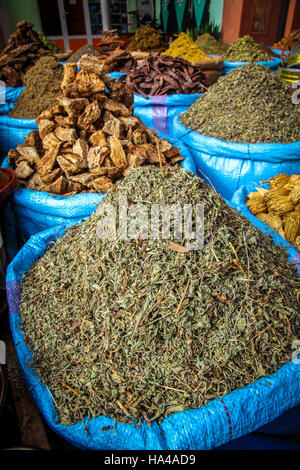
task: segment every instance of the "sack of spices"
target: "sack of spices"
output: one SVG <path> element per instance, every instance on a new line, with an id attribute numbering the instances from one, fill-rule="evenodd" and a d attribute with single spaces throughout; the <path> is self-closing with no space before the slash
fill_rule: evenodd
<path id="1" fill-rule="evenodd" d="M 230 200 L 235 191 L 242 185 L 267 179 L 280 173 L 295 174 L 299 172 L 300 156 L 300 116 L 297 105 L 293 104 L 291 88 L 267 68 L 254 64 L 249 64 L 237 68 L 222 78 L 215 84 L 185 112 L 174 120 L 174 137 L 181 140 L 188 148 L 194 159 L 198 175 L 205 178 L 224 198 Z"/>
<path id="2" fill-rule="evenodd" d="M 255 63 L 271 69 L 276 72 L 277 68 L 281 61 L 281 58 L 271 57 L 266 50 L 264 50 L 249 36 L 245 36 L 238 39 L 233 43 L 232 43 L 223 56 L 224 60 L 224 64 L 223 75 L 225 75 L 237 67 L 244 65 L 247 63 Z"/>
<path id="3" fill-rule="evenodd" d="M 297 294 L 299 279 L 284 250 L 254 227 L 248 220 L 224 202 L 219 195 L 200 179 L 183 171 L 166 168 L 163 174 L 156 167 L 146 167 L 131 170 L 117 189 L 106 194 L 107 202 L 114 207 L 119 204 L 119 195 L 126 195 L 132 206 L 142 203 L 146 209 L 161 201 L 165 204 L 204 202 L 205 243 L 199 250 L 188 250 L 185 236 L 180 245 L 172 225 L 171 240 L 126 238 L 106 239 L 97 238 L 97 226 L 105 215 L 97 214 L 78 225 L 65 230 L 57 226 L 31 237 L 9 266 L 6 286 L 10 311 L 10 325 L 21 369 L 27 384 L 48 425 L 58 434 L 75 446 L 84 449 L 129 450 L 191 450 L 212 449 L 253 431 L 300 404 L 300 367 L 298 358 L 292 355 L 292 344 L 299 331 L 299 317 L 297 313 Z"/>

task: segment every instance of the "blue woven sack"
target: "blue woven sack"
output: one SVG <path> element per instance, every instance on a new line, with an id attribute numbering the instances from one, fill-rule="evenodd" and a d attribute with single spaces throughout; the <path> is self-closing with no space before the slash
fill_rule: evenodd
<path id="1" fill-rule="evenodd" d="M 238 67 L 241 66 L 248 64 L 248 62 L 234 61 L 224 61 L 223 75 L 226 75 L 233 70 Z M 254 62 L 257 64 L 269 68 L 275 73 L 277 69 L 279 64 L 281 63 L 281 59 L 273 57 L 271 61 L 262 61 Z"/>
<path id="2" fill-rule="evenodd" d="M 176 413 L 164 419 L 161 424 L 153 421 L 150 428 L 144 420 L 140 428 L 135 425 L 116 422 L 110 417 L 102 416 L 68 426 L 57 423 L 56 414 L 53 399 L 44 383 L 39 381 L 37 374 L 28 365 L 32 354 L 24 342 L 23 334 L 19 327 L 19 305 L 21 297 L 23 274 L 27 272 L 31 265 L 41 257 L 52 243 L 64 233 L 62 228 L 53 227 L 30 238 L 8 267 L 6 285 L 9 307 L 11 331 L 22 373 L 29 388 L 47 424 L 62 437 L 74 446 L 85 449 L 128 450 L 183 450 L 212 449 L 251 432 L 264 425 L 271 422 L 286 411 L 300 405 L 300 361 L 291 361 L 270 376 L 261 378 L 247 386 L 215 399 L 200 408 Z M 290 256 L 295 257 L 297 253 L 290 248 Z"/>
<path id="3" fill-rule="evenodd" d="M 150 96 L 149 98 L 145 98 L 140 95 L 134 94 L 134 114 L 140 118 L 146 126 L 174 137 L 173 124 L 174 118 L 179 114 L 187 110 L 202 94 L 185 94 L 154 96 Z"/>
<path id="4" fill-rule="evenodd" d="M 287 144 L 273 143 L 262 143 L 254 144 L 226 142 L 216 138 L 206 136 L 198 133 L 187 128 L 182 124 L 177 116 L 174 121 L 174 138 L 181 140 L 190 152 L 194 160 L 196 166 L 197 174 L 202 177 L 218 191 L 224 199 L 230 200 L 235 192 L 240 186 L 253 182 L 266 180 L 280 173 L 293 174 L 299 173 L 300 165 L 300 142 Z"/>

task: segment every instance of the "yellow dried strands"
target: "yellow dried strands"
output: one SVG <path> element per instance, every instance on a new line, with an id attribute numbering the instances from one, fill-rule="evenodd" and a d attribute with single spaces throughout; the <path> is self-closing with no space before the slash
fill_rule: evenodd
<path id="1" fill-rule="evenodd" d="M 257 191 L 249 193 L 246 204 L 252 214 L 276 231 L 280 235 L 296 247 L 300 252 L 300 175 L 293 175 L 279 174 L 267 181 L 270 185 L 270 189 L 259 188 Z"/>
<path id="2" fill-rule="evenodd" d="M 193 63 L 204 61 L 212 61 L 212 58 L 208 56 L 202 51 L 198 48 L 189 36 L 185 33 L 180 33 L 176 40 L 173 41 L 169 47 L 164 53 L 165 55 L 173 57 L 178 57 Z"/>

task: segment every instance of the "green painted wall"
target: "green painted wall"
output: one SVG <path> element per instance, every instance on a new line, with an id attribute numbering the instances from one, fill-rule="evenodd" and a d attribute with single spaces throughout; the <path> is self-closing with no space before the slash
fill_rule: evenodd
<path id="1" fill-rule="evenodd" d="M 211 23 L 219 27 L 220 31 L 222 27 L 223 2 L 223 0 L 210 0 L 209 14 L 210 22 Z"/>
<path id="2" fill-rule="evenodd" d="M 12 32 L 16 31 L 16 25 L 19 21 L 24 20 L 29 21 L 34 24 L 34 29 L 39 32 L 42 31 L 37 0 L 6 0 L 6 3 L 8 12 L 10 27 Z"/>

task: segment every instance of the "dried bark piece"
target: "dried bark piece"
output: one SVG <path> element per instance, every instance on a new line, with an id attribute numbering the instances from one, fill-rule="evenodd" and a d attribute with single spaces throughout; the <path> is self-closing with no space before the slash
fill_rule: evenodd
<path id="1" fill-rule="evenodd" d="M 131 113 L 130 112 L 128 108 L 123 104 L 117 101 L 113 100 L 107 98 L 104 102 L 103 107 L 104 109 L 109 111 L 117 115 L 123 116 L 125 117 L 130 116 Z"/>
<path id="2" fill-rule="evenodd" d="M 72 181 L 70 181 L 70 180 L 66 182 L 66 186 L 65 190 L 68 195 L 68 196 L 77 194 L 77 193 L 82 191 L 83 187 L 80 183 Z"/>
<path id="3" fill-rule="evenodd" d="M 55 122 L 52 121 L 48 119 L 40 119 L 38 124 L 39 128 L 39 135 L 41 139 L 45 139 L 43 138 L 47 135 L 52 132 L 52 131 L 55 127 Z"/>
<path id="4" fill-rule="evenodd" d="M 162 138 L 161 138 L 159 139 L 158 140 L 159 148 L 161 152 L 166 152 L 172 149 L 172 145 L 166 140 Z"/>
<path id="5" fill-rule="evenodd" d="M 114 186 L 112 182 L 109 178 L 105 176 L 101 176 L 93 180 L 87 184 L 88 187 L 93 189 L 97 191 L 99 193 L 105 193 Z"/>
<path id="6" fill-rule="evenodd" d="M 104 64 L 100 62 L 98 58 L 91 56 L 87 55 L 83 55 L 79 61 L 78 66 L 83 70 L 94 73 L 100 77 L 102 77 L 102 75 Z"/>
<path id="7" fill-rule="evenodd" d="M 77 123 L 78 127 L 82 128 L 86 128 L 89 124 L 93 123 L 99 119 L 101 114 L 101 111 L 97 102 L 98 101 L 94 101 L 87 106 L 86 106 L 85 110 L 79 117 Z"/>
<path id="8" fill-rule="evenodd" d="M 65 180 L 63 176 L 60 176 L 58 179 L 51 184 L 45 187 L 47 188 L 46 191 L 59 195 L 63 194 L 64 193 L 66 188 L 66 184 Z"/>
<path id="9" fill-rule="evenodd" d="M 93 146 L 107 146 L 107 143 L 105 134 L 102 130 L 98 130 L 100 131 L 97 131 L 90 136 L 89 141 L 92 145 Z"/>
<path id="10" fill-rule="evenodd" d="M 74 117 L 57 115 L 54 118 L 55 122 L 61 127 L 70 128 L 75 128 L 76 124 L 76 120 Z"/>
<path id="11" fill-rule="evenodd" d="M 42 141 L 39 135 L 39 131 L 37 130 L 32 130 L 25 139 L 25 145 L 28 146 L 34 147 L 38 150 L 42 150 Z"/>
<path id="12" fill-rule="evenodd" d="M 60 146 L 60 144 L 59 144 L 54 147 L 48 150 L 45 154 L 39 161 L 37 164 L 37 170 L 40 175 L 43 176 L 52 171 L 54 167 L 56 162 L 56 158 L 58 154 Z"/>
<path id="13" fill-rule="evenodd" d="M 34 147 L 22 146 L 24 145 L 19 144 L 16 149 L 20 156 L 19 160 L 26 160 L 32 166 L 38 163 L 40 159 L 40 155 Z"/>
<path id="14" fill-rule="evenodd" d="M 123 129 L 122 125 L 119 119 L 118 119 L 111 113 L 107 111 L 105 111 L 104 115 L 104 119 L 105 123 L 103 127 L 103 132 L 116 137 L 119 139 L 121 137 Z"/>
<path id="15" fill-rule="evenodd" d="M 107 147 L 101 146 L 91 147 L 88 153 L 87 158 L 88 168 L 90 169 L 95 168 L 101 166 L 106 156 L 110 155 L 110 149 Z"/>
<path id="16" fill-rule="evenodd" d="M 61 83 L 61 87 L 63 91 L 64 96 L 66 96 L 64 93 L 65 88 L 70 84 L 71 84 L 75 81 L 77 73 L 77 64 L 75 63 L 66 63 L 64 67 L 64 73 L 63 78 Z"/>
<path id="17" fill-rule="evenodd" d="M 137 153 L 135 154 L 130 154 L 128 158 L 128 168 L 135 168 L 141 166 L 146 163 L 147 157 L 146 155 Z"/>
<path id="18" fill-rule="evenodd" d="M 133 131 L 132 136 L 132 140 L 134 144 L 139 146 L 144 144 L 147 143 L 147 136 L 145 133 L 138 129 L 137 129 Z"/>
<path id="19" fill-rule="evenodd" d="M 62 144 L 53 132 L 51 133 L 49 133 L 42 141 L 42 142 L 44 149 L 49 150 L 50 150 L 57 146 L 58 145 Z"/>
<path id="20" fill-rule="evenodd" d="M 77 137 L 77 133 L 75 129 L 71 128 L 67 128 L 61 127 L 60 126 L 56 128 L 55 133 L 56 136 L 60 141 L 72 143 L 72 144 L 76 141 Z"/>
<path id="21" fill-rule="evenodd" d="M 140 124 L 141 121 L 140 120 L 138 117 L 132 115 L 127 117 L 121 116 L 120 119 L 121 122 L 125 127 L 127 131 L 129 128 L 133 128 L 139 124 Z"/>
<path id="22" fill-rule="evenodd" d="M 79 171 L 78 166 L 71 161 L 65 156 L 59 155 L 57 158 L 57 163 L 58 163 L 60 167 L 66 175 L 68 178 L 69 176 L 70 175 L 76 173 Z"/>
<path id="23" fill-rule="evenodd" d="M 44 120 L 52 120 L 54 115 L 53 116 L 53 111 L 49 109 L 46 110 L 45 110 L 36 118 L 36 122 L 39 127 L 41 121 Z"/>
<path id="24" fill-rule="evenodd" d="M 86 173 L 82 173 L 70 176 L 70 180 L 76 183 L 78 183 L 84 186 L 86 186 L 91 180 L 95 178 L 95 176 L 88 172 L 84 172 Z"/>
<path id="25" fill-rule="evenodd" d="M 71 117 L 76 117 L 80 115 L 82 113 L 83 109 L 87 107 L 89 103 L 88 99 L 84 98 L 74 98 L 59 97 L 57 100 L 67 114 Z"/>
<path id="26" fill-rule="evenodd" d="M 110 151 L 110 157 L 116 167 L 121 168 L 126 168 L 127 166 L 127 162 L 126 155 L 120 141 L 117 137 L 113 136 L 112 135 L 109 139 Z"/>
<path id="27" fill-rule="evenodd" d="M 59 168 L 57 168 L 51 172 L 47 174 L 42 177 L 38 174 L 36 174 L 37 178 L 35 178 L 35 180 L 36 184 L 40 184 L 40 185 L 44 184 L 48 185 L 54 182 L 58 177 L 62 175 L 62 170 Z M 42 183 L 36 183 L 40 181 Z"/>
<path id="28" fill-rule="evenodd" d="M 22 179 L 26 179 L 34 173 L 34 171 L 27 161 L 21 161 L 17 166 L 15 170 L 16 176 L 18 178 Z"/>
<path id="29" fill-rule="evenodd" d="M 73 153 L 78 155 L 80 156 L 79 165 L 80 168 L 83 169 L 87 168 L 87 156 L 89 151 L 89 147 L 86 141 L 82 139 L 77 139 L 73 146 L 72 151 Z"/>

